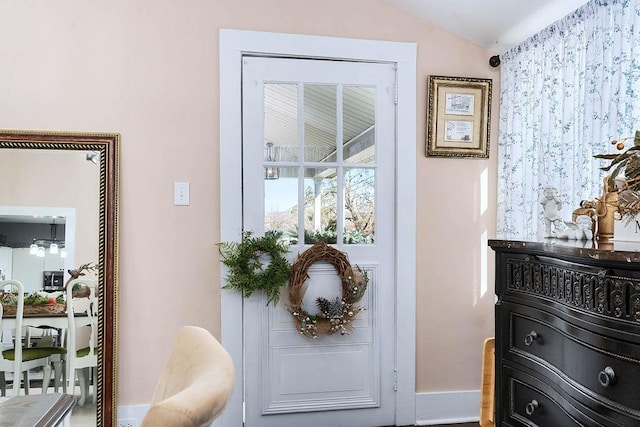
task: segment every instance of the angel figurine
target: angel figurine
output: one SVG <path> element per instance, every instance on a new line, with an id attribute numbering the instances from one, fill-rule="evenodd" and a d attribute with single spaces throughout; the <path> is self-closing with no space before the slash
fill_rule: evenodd
<path id="1" fill-rule="evenodd" d="M 566 221 L 564 222 L 567 228 L 555 234 L 555 238 L 574 240 L 592 240 L 594 235 L 592 229 L 593 219 L 588 215 L 577 215 L 575 222 Z"/>
<path id="2" fill-rule="evenodd" d="M 539 202 L 543 207 L 545 226 L 545 237 L 556 237 L 560 232 L 566 228 L 565 224 L 560 215 L 560 211 L 562 208 L 562 203 L 557 193 L 557 188 L 550 186 L 546 186 L 543 191 L 543 194 L 540 198 Z"/>

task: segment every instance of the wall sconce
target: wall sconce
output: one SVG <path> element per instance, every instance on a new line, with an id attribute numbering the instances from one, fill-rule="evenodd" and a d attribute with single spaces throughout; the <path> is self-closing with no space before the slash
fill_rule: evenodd
<path id="1" fill-rule="evenodd" d="M 279 168 L 272 166 L 265 166 L 265 180 L 272 180 L 279 179 Z M 274 144 L 269 141 L 266 145 L 267 149 L 267 153 L 266 162 L 274 162 L 275 158 L 273 153 L 274 149 Z"/>

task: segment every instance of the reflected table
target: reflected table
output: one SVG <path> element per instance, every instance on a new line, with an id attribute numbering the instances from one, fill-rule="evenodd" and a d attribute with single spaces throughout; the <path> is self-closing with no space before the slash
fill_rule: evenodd
<path id="1" fill-rule="evenodd" d="M 69 426 L 69 418 L 73 407 L 75 403 L 73 397 L 66 394 L 55 393 L 51 394 L 44 394 L 20 396 L 0 399 L 0 427 L 46 427 Z"/>
<path id="2" fill-rule="evenodd" d="M 58 329 L 66 329 L 68 322 L 66 313 L 51 313 L 47 314 L 23 314 L 23 326 L 31 326 L 35 327 L 44 326 L 49 326 Z M 2 329 L 6 330 L 11 329 L 15 329 L 16 323 L 15 315 L 2 315 Z"/>

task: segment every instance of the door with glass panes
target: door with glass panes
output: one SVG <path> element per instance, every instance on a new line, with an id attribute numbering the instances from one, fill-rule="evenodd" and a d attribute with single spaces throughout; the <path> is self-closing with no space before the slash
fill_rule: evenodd
<path id="1" fill-rule="evenodd" d="M 270 232 L 277 233 L 290 245 L 290 262 L 320 239 L 348 255 L 351 264 L 365 270 L 369 279 L 367 290 L 359 304 L 365 308 L 355 319 L 349 334 L 320 334 L 314 339 L 300 334 L 282 299 L 274 308 L 258 295 L 245 300 L 243 308 L 245 425 L 250 426 L 299 426 L 303 425 L 378 426 L 394 424 L 394 240 L 395 70 L 392 64 L 253 57 L 244 57 L 243 62 L 243 229 L 259 235 Z M 310 267 L 302 306 L 309 313 L 318 313 L 317 298 L 333 299 L 342 293 L 342 283 L 333 265 L 319 261 Z"/>

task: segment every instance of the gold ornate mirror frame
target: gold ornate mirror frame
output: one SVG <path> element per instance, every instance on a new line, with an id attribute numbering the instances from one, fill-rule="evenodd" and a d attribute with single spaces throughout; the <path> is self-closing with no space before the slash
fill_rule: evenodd
<path id="1" fill-rule="evenodd" d="M 117 418 L 117 401 L 116 396 L 117 382 L 117 282 L 118 238 L 118 155 L 120 135 L 115 133 L 48 132 L 40 131 L 0 130 L 0 149 L 49 150 L 72 150 L 99 153 L 99 182 L 98 267 L 97 275 L 99 283 L 98 297 L 101 302 L 99 315 L 97 385 L 96 422 L 97 426 L 114 426 Z"/>

